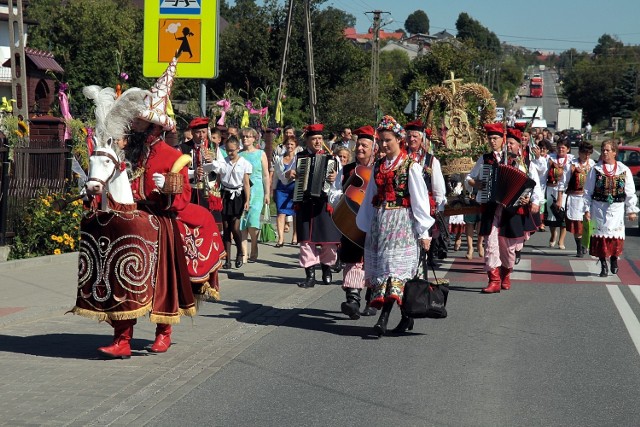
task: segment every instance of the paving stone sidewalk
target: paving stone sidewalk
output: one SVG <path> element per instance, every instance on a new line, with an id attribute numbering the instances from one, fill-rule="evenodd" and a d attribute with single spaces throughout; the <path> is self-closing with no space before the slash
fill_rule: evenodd
<path id="1" fill-rule="evenodd" d="M 184 318 L 174 329 L 171 349 L 166 354 L 150 354 L 143 349 L 153 342 L 155 328 L 146 317 L 138 320 L 132 341 L 133 357 L 128 360 L 102 360 L 97 358 L 96 347 L 110 343 L 112 330 L 108 325 L 66 313 L 74 304 L 77 279 L 77 253 L 0 263 L 0 373 L 0 424 L 15 426 L 29 425 L 74 426 L 101 425 L 143 425 L 153 413 L 165 408 L 178 397 L 182 396 L 215 373 L 240 353 L 298 312 L 329 292 L 340 292 L 339 286 L 318 286 L 309 290 L 299 289 L 295 284 L 304 272 L 297 265 L 298 248 L 291 246 L 275 249 L 272 244 L 260 244 L 261 260 L 221 274 L 222 301 L 218 303 L 203 303 L 195 319 Z"/>

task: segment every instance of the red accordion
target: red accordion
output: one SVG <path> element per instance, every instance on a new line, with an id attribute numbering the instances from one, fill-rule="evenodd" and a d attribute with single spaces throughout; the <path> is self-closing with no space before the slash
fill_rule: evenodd
<path id="1" fill-rule="evenodd" d="M 519 206 L 523 196 L 529 196 L 535 187 L 536 183 L 533 179 L 529 178 L 527 174 L 516 168 L 508 165 L 500 164 L 495 167 L 489 164 L 485 164 L 481 172 L 480 179 L 484 182 L 483 190 L 480 190 L 476 199 L 479 203 L 486 203 L 492 201 L 500 204 L 507 208 Z"/>

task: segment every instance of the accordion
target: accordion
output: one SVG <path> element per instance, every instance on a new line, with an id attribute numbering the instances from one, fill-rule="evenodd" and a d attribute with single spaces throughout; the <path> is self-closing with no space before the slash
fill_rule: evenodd
<path id="1" fill-rule="evenodd" d="M 311 156 L 298 158 L 296 165 L 296 176 L 293 195 L 293 201 L 298 202 L 302 201 L 305 195 L 312 197 L 319 197 L 329 192 L 330 185 L 327 181 L 327 176 L 337 170 L 337 161 L 334 156 L 323 154 L 318 154 Z"/>
<path id="2" fill-rule="evenodd" d="M 484 183 L 483 189 L 479 191 L 476 200 L 479 203 L 496 202 L 507 208 L 519 206 L 522 197 L 530 195 L 535 187 L 536 182 L 519 169 L 508 165 L 500 164 L 496 167 L 492 165 L 485 164 L 482 169 L 480 179 Z"/>

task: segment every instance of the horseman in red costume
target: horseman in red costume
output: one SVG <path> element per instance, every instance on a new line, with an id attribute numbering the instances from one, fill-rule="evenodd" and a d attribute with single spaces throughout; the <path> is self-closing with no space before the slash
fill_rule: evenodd
<path id="1" fill-rule="evenodd" d="M 179 322 L 181 315 L 193 316 L 196 311 L 194 295 L 207 299 L 219 300 L 217 273 L 224 250 L 218 230 L 212 216 L 206 209 L 190 203 L 191 193 L 186 166 L 191 159 L 168 145 L 163 141 L 163 132 L 174 129 L 176 123 L 166 113 L 177 62 L 175 58 L 139 107 L 136 115 L 125 117 L 131 125 L 123 155 L 132 170 L 130 191 L 136 204 L 119 205 L 110 196 L 109 209 L 94 211 L 82 225 L 83 240 L 99 242 L 99 251 L 86 246 L 80 249 L 80 275 L 76 305 L 72 311 L 77 314 L 108 321 L 114 328 L 113 344 L 97 349 L 101 355 L 111 358 L 129 358 L 131 354 L 130 342 L 136 320 L 150 311 L 150 320 L 157 324 L 155 341 L 148 350 L 157 353 L 166 352 L 171 344 L 171 325 Z M 144 241 L 134 263 L 129 260 L 130 242 Z M 119 104 L 116 100 L 97 106 L 112 110 L 105 119 L 117 116 Z M 116 140 L 123 136 L 124 132 L 119 135 L 103 135 Z M 100 127 L 100 116 L 96 128 Z M 103 260 L 110 253 L 110 259 Z"/>

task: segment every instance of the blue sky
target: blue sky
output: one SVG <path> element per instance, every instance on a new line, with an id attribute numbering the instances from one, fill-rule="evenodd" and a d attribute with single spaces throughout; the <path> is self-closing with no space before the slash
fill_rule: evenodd
<path id="1" fill-rule="evenodd" d="M 428 0 L 327 0 L 323 6 L 331 6 L 351 13 L 357 18 L 356 29 L 360 32 L 366 32 L 371 24 L 371 14 L 365 15 L 367 11 L 379 10 L 391 13 L 382 16 L 393 21 L 384 27 L 387 31 L 402 28 L 408 15 L 419 9 L 426 12 L 430 21 L 430 33 L 438 32 L 444 29 L 455 35 L 455 23 L 459 14 L 465 12 L 495 33 L 501 41 L 526 47 L 532 49 L 563 51 L 574 47 L 579 51 L 591 51 L 601 35 L 606 33 L 616 37 L 626 45 L 640 45 L 640 0 L 546 0 L 528 1 L 506 0 Z M 295 0 L 301 5 L 303 0 Z"/>

